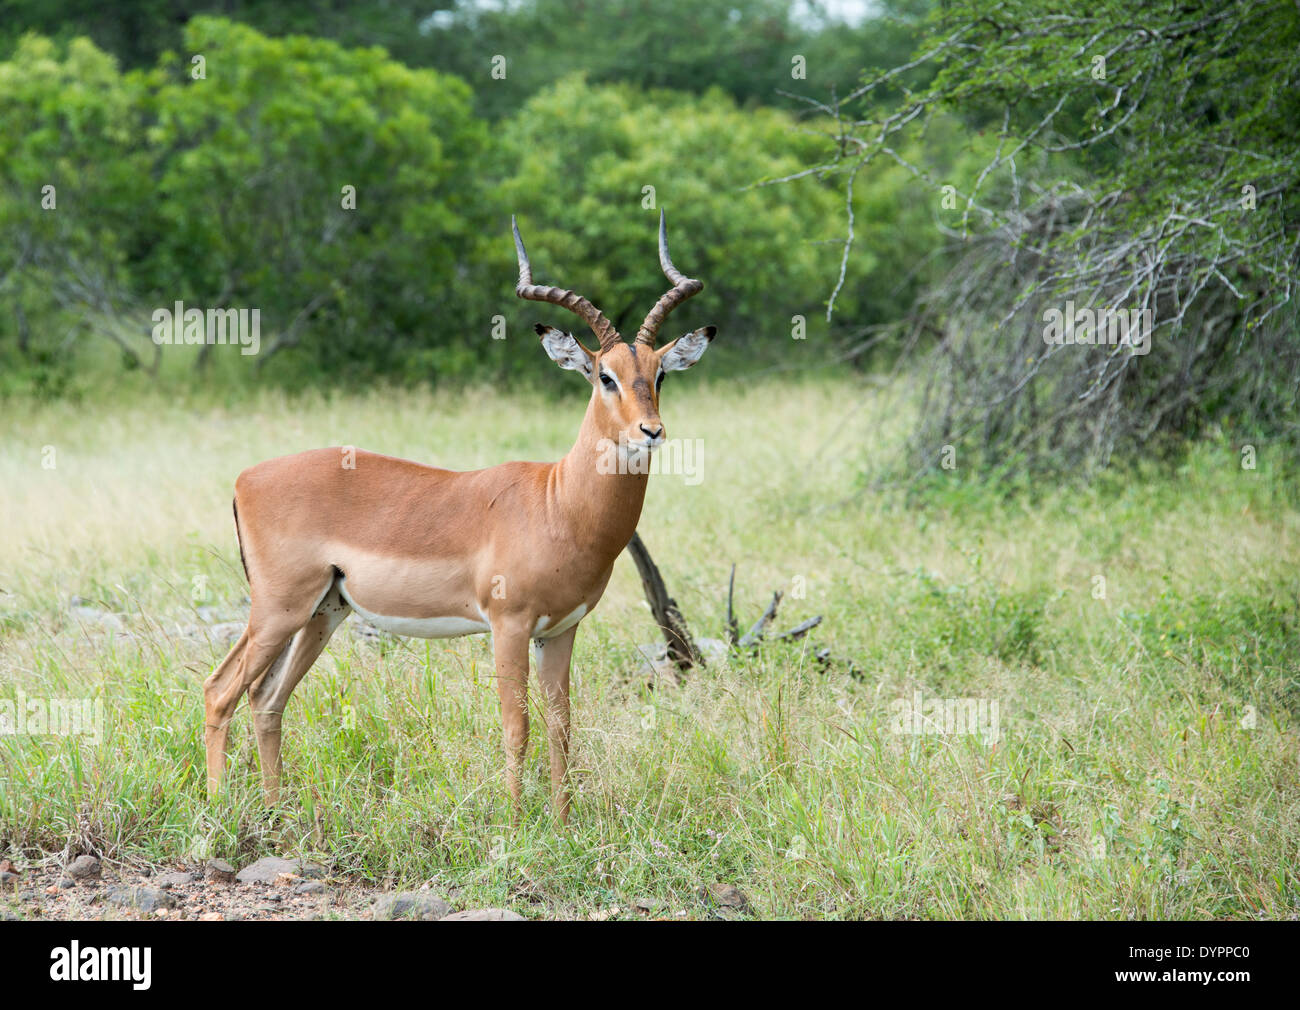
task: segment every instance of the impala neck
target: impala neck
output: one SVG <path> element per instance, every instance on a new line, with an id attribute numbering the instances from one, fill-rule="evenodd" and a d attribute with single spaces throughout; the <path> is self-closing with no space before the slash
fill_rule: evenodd
<path id="1" fill-rule="evenodd" d="M 596 553 L 612 561 L 627 545 L 635 532 L 644 502 L 649 474 L 621 472 L 615 456 L 601 446 L 603 437 L 595 427 L 593 398 L 589 404 L 576 440 L 568 454 L 555 465 L 553 491 L 555 503 L 568 515 L 585 542 L 591 544 Z M 612 460 L 615 466 L 601 465 Z"/>

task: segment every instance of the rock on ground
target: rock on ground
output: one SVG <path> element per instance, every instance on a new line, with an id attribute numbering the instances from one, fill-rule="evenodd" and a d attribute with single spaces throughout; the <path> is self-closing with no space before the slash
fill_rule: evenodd
<path id="1" fill-rule="evenodd" d="M 163 874 L 155 878 L 155 882 L 158 887 L 164 889 L 181 886 L 194 882 L 196 876 L 192 873 L 187 871 L 171 871 Z"/>
<path id="2" fill-rule="evenodd" d="M 206 864 L 205 875 L 208 880 L 221 883 L 234 883 L 236 872 L 232 864 L 222 859 L 212 859 Z"/>
<path id="3" fill-rule="evenodd" d="M 706 888 L 702 889 L 701 898 L 708 904 L 716 906 L 722 909 L 746 914 L 752 910 L 748 899 L 736 886 L 720 883 L 712 883 Z"/>
<path id="4" fill-rule="evenodd" d="M 510 910 L 494 908 L 487 909 L 468 910 L 450 914 L 444 917 L 441 921 L 526 921 L 524 917 Z"/>
<path id="5" fill-rule="evenodd" d="M 140 886 L 111 887 L 106 896 L 107 902 L 126 907 L 134 907 L 146 912 L 151 912 L 160 908 L 171 908 L 175 906 L 175 900 L 163 890 Z"/>
<path id="6" fill-rule="evenodd" d="M 102 868 L 100 860 L 92 855 L 81 855 L 72 861 L 66 868 L 67 875 L 78 880 L 96 879 L 100 877 Z"/>
<path id="7" fill-rule="evenodd" d="M 305 877 L 316 878 L 324 875 L 324 869 L 317 864 L 296 859 L 286 859 L 279 857 L 269 856 L 258 860 L 240 870 L 235 876 L 240 883 L 250 883 L 273 884 L 281 874 L 294 874 Z"/>
<path id="8" fill-rule="evenodd" d="M 443 899 L 431 893 L 430 892 L 398 892 L 380 896 L 374 903 L 373 917 L 378 920 L 409 918 L 431 921 L 440 920 L 448 916 L 451 910 L 449 904 Z"/>

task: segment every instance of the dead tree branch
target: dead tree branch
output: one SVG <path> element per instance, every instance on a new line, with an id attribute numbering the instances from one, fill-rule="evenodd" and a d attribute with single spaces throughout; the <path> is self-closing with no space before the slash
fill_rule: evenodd
<path id="1" fill-rule="evenodd" d="M 703 666 L 704 662 L 691 637 L 684 618 L 676 602 L 668 593 L 661 575 L 639 535 L 635 533 L 627 548 L 637 566 L 643 588 L 656 622 L 661 629 L 667 642 L 668 656 L 682 672 L 697 664 Z"/>

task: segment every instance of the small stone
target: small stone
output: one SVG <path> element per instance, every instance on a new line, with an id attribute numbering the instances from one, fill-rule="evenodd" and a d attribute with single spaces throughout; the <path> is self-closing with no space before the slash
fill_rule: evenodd
<path id="1" fill-rule="evenodd" d="M 0 884 L 11 884 L 16 887 L 21 877 L 16 872 L 4 871 L 0 871 Z"/>
<path id="2" fill-rule="evenodd" d="M 174 887 L 186 885 L 194 882 L 195 878 L 193 874 L 187 871 L 173 871 L 164 874 L 158 877 L 155 882 L 159 888 L 168 889 Z"/>
<path id="3" fill-rule="evenodd" d="M 63 889 L 70 889 L 76 887 L 76 882 L 68 877 L 61 877 L 58 882 L 58 888 Z"/>
<path id="4" fill-rule="evenodd" d="M 208 880 L 221 883 L 233 883 L 236 875 L 233 865 L 222 859 L 212 859 L 206 864 L 205 873 Z"/>
<path id="5" fill-rule="evenodd" d="M 95 624 L 113 630 L 122 630 L 124 626 L 120 617 L 115 614 L 98 610 L 92 607 L 80 606 L 74 606 L 70 608 L 71 615 L 79 622 L 85 624 Z"/>
<path id="6" fill-rule="evenodd" d="M 162 890 L 142 886 L 113 887 L 108 891 L 107 900 L 111 903 L 126 907 L 135 907 L 147 913 L 160 908 L 169 908 L 175 906 L 175 899 Z"/>
<path id="7" fill-rule="evenodd" d="M 304 881 L 296 886 L 292 893 L 296 895 L 312 895 L 325 893 L 327 890 L 326 886 L 320 881 Z"/>
<path id="8" fill-rule="evenodd" d="M 315 863 L 305 862 L 298 859 L 285 859 L 280 857 L 268 856 L 256 861 L 238 872 L 235 878 L 242 883 L 250 883 L 273 884 L 280 874 L 295 874 L 305 877 L 317 878 L 324 876 L 324 869 Z"/>
<path id="9" fill-rule="evenodd" d="M 707 903 L 715 905 L 721 908 L 743 913 L 751 911 L 747 897 L 735 886 L 721 883 L 714 883 L 702 890 L 701 896 Z"/>
<path id="10" fill-rule="evenodd" d="M 199 921 L 210 922 L 223 921 L 224 917 L 222 913 L 217 911 L 201 913 L 198 917 Z"/>
<path id="11" fill-rule="evenodd" d="M 92 855 L 81 855 L 68 864 L 66 871 L 68 875 L 76 879 L 92 879 L 100 877 L 102 868 L 100 860 Z"/>
<path id="12" fill-rule="evenodd" d="M 245 624 L 241 622 L 223 622 L 219 623 L 207 623 L 196 625 L 177 625 L 177 634 L 184 637 L 206 641 L 213 645 L 220 646 L 231 644 L 240 638 L 245 629 Z M 200 617 L 206 622 L 214 615 L 200 613 Z"/>
<path id="13" fill-rule="evenodd" d="M 524 917 L 510 910 L 495 908 L 469 910 L 453 913 L 444 917 L 440 921 L 526 921 Z"/>
<path id="14" fill-rule="evenodd" d="M 385 920 L 406 918 L 433 921 L 443 919 L 451 910 L 449 904 L 442 898 L 427 892 L 399 892 L 380 896 L 375 902 L 373 916 L 376 920 Z"/>

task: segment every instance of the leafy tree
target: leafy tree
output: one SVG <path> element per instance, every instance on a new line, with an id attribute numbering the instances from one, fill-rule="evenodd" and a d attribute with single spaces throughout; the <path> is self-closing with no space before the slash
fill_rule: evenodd
<path id="1" fill-rule="evenodd" d="M 117 56 L 124 67 L 144 69 L 154 65 L 161 53 L 181 47 L 187 22 L 205 14 L 238 21 L 269 35 L 304 34 L 329 38 L 348 46 L 383 45 L 398 58 L 411 63 L 412 45 L 418 38 L 418 26 L 433 7 L 418 0 L 386 0 L 382 3 L 360 4 L 346 0 L 115 0 L 110 5 L 92 0 L 0 0 L 0 52 L 6 40 L 15 41 L 29 31 L 64 41 L 87 36 L 99 47 Z"/>
<path id="2" fill-rule="evenodd" d="M 704 279 L 707 290 L 679 313 L 723 326 L 730 346 L 789 344 L 792 316 L 803 315 L 818 324 L 821 280 L 838 255 L 831 244 L 840 199 L 832 189 L 811 178 L 785 188 L 753 185 L 796 171 L 815 149 L 817 138 L 797 131 L 788 115 L 772 110 L 743 111 L 718 90 L 697 98 L 673 92 L 643 93 L 626 86 L 594 86 L 575 75 L 540 93 L 506 124 L 503 136 L 504 155 L 516 173 L 501 185 L 501 198 L 520 213 L 521 227 L 533 256 L 535 276 L 544 282 L 582 289 L 628 337 L 667 285 L 655 257 L 659 207 L 667 209 L 672 259 L 688 275 Z M 492 246 L 501 270 L 508 269 L 514 253 L 506 242 Z M 536 306 L 517 316 L 533 318 Z"/>
<path id="3" fill-rule="evenodd" d="M 956 0 L 936 8 L 914 58 L 869 78 L 831 110 L 842 129 L 820 170 L 848 177 L 879 160 L 896 161 L 907 138 L 948 116 L 997 138 L 975 185 L 958 185 L 959 231 L 969 242 L 956 270 L 925 303 L 922 320 L 943 335 L 929 369 L 934 378 L 916 441 L 919 466 L 934 466 L 942 444 L 964 442 L 982 451 L 990 462 L 1070 469 L 1103 465 L 1116 450 L 1176 443 L 1217 419 L 1233 419 L 1241 430 L 1295 439 L 1300 360 L 1294 292 L 1300 231 L 1300 22 L 1290 1 L 1128 4 L 1112 0 L 1072 0 L 1047 7 L 1033 0 Z M 1149 344 L 1095 346 L 1047 343 L 1045 322 L 1051 309 L 1079 314 L 1080 336 L 1089 337 L 1083 310 L 1150 311 Z M 930 67 L 929 83 L 892 98 L 885 92 L 918 66 Z M 934 189 L 960 182 L 912 163 L 908 168 Z"/>
<path id="4" fill-rule="evenodd" d="M 200 303 L 258 306 L 273 335 L 259 361 L 300 343 L 325 370 L 394 370 L 410 349 L 445 339 L 448 322 L 464 311 L 465 277 L 475 269 L 470 256 L 479 228 L 478 162 L 487 141 L 483 124 L 472 117 L 468 87 L 454 78 L 398 65 L 377 48 L 349 50 L 329 41 L 292 36 L 277 40 L 225 20 L 198 18 L 186 28 L 186 51 L 204 56 L 206 78 L 194 79 L 189 58 L 170 56 L 150 80 L 157 84 L 150 103 L 156 122 L 150 133 L 159 198 L 158 229 L 143 265 L 157 299 L 186 296 Z"/>
<path id="5" fill-rule="evenodd" d="M 218 15 L 274 36 L 301 34 L 332 39 L 346 46 L 382 45 L 399 62 L 457 74 L 473 84 L 479 110 L 495 118 L 514 113 L 535 92 L 570 73 L 583 72 L 591 81 L 700 92 L 719 86 L 742 103 L 784 104 L 777 91 L 816 95 L 851 87 L 864 67 L 883 67 L 915 42 L 917 17 L 928 7 L 928 0 L 889 0 L 880 6 L 881 15 L 850 27 L 814 1 L 797 7 L 781 0 L 654 0 L 618 0 L 597 4 L 579 0 L 531 0 L 491 5 L 470 0 L 392 0 L 362 5 L 346 0 L 118 0 L 110 5 L 82 0 L 0 0 L 0 53 L 26 31 L 64 40 L 86 35 L 129 68 L 150 68 L 162 52 L 182 47 L 184 25 L 197 16 Z M 496 55 L 508 61 L 505 78 L 491 76 Z M 796 56 L 802 63 L 798 77 L 791 74 Z"/>
<path id="6" fill-rule="evenodd" d="M 119 317 L 131 285 L 129 256 L 137 209 L 146 203 L 148 169 L 138 83 L 121 77 L 113 59 L 82 39 L 61 50 L 49 40 L 33 36 L 24 38 L 11 60 L 0 65 L 0 231 L 7 237 L 0 251 L 0 394 L 24 386 L 48 395 L 63 393 L 89 336 L 109 339 L 130 366 L 141 364 L 140 354 Z"/>

